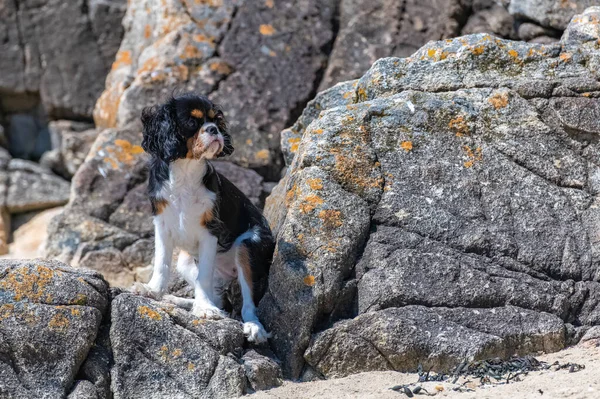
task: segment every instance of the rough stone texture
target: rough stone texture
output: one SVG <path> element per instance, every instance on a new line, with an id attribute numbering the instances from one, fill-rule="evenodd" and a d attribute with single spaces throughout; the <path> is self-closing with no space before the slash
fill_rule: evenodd
<path id="1" fill-rule="evenodd" d="M 260 170 L 263 175 L 276 179 L 280 168 L 279 133 L 296 115 L 297 109 L 310 99 L 326 59 L 324 48 L 333 38 L 332 23 L 335 1 L 299 0 L 288 2 L 224 0 L 219 2 L 163 1 L 132 2 L 124 19 L 125 35 L 107 80 L 106 88 L 95 108 L 95 122 L 102 127 L 121 127 L 139 118 L 142 107 L 164 100 L 174 90 L 192 90 L 208 95 L 223 107 L 230 124 L 232 134 L 238 145 L 232 159 L 239 165 Z M 166 16 L 157 20 L 157 14 Z"/>
<path id="2" fill-rule="evenodd" d="M 600 89 L 597 79 L 600 8 L 592 8 L 572 20 L 560 43 L 545 45 L 506 41 L 482 34 L 430 43 L 407 59 L 385 58 L 375 63 L 356 85 L 354 105 L 334 101 L 318 114 L 309 106 L 303 127 L 292 134 L 301 137 L 286 176 L 274 191 L 275 201 L 267 200 L 267 214 L 278 231 L 276 251 L 269 278 L 269 289 L 259 306 L 261 318 L 273 333 L 272 346 L 282 361 L 286 375 L 295 378 L 313 369 L 327 376 L 377 369 L 415 369 L 418 361 L 448 368 L 462 355 L 475 357 L 546 348 L 554 351 L 565 345 L 565 323 L 584 327 L 600 324 L 600 264 L 599 219 L 600 167 L 597 135 Z M 413 324 L 417 335 L 457 328 L 474 338 L 460 348 L 444 344 L 434 333 L 422 347 L 394 330 Z M 389 363 L 390 350 L 404 355 Z M 474 309 L 488 315 L 479 320 Z M 349 338 L 349 330 L 361 333 Z M 344 356 L 350 348 L 356 356 Z M 357 364 L 356 358 L 370 359 Z"/>
<path id="3" fill-rule="evenodd" d="M 555 0 L 510 0 L 508 9 L 510 13 L 516 17 L 527 20 L 531 20 L 542 26 L 562 30 L 566 28 L 573 15 L 581 13 L 587 8 L 593 6 L 600 6 L 599 0 L 563 0 L 559 1 Z"/>
<path id="4" fill-rule="evenodd" d="M 67 181 L 55 175 L 48 169 L 41 167 L 37 164 L 32 162 L 18 159 L 11 159 L 7 167 L 8 179 L 8 185 L 6 201 L 7 210 L 11 213 L 17 213 L 35 210 L 40 210 L 60 206 L 66 204 L 69 198 L 69 185 Z"/>
<path id="5" fill-rule="evenodd" d="M 54 118 L 67 117 L 90 118 L 94 104 L 102 90 L 104 80 L 118 47 L 122 32 L 121 21 L 126 5 L 124 0 L 92 1 L 83 3 L 54 0 L 32 1 L 28 0 L 11 1 L 5 0 L 0 3 L 0 32 L 4 32 L 0 44 L 0 72 L 0 98 L 3 108 L 9 111 L 26 110 L 39 99 L 49 115 Z"/>
<path id="6" fill-rule="evenodd" d="M 268 389 L 279 386 L 283 383 L 280 366 L 272 358 L 265 356 L 254 350 L 249 350 L 242 358 L 244 370 L 252 389 L 255 391 Z"/>
<path id="7" fill-rule="evenodd" d="M 274 362 L 248 355 L 240 360 L 244 338 L 240 322 L 230 319 L 214 321 L 197 319 L 190 313 L 169 305 L 158 303 L 151 300 L 123 293 L 113 300 L 111 312 L 112 318 L 110 337 L 115 362 L 111 372 L 113 393 L 115 398 L 146 398 L 158 396 L 162 397 L 193 398 L 201 397 L 218 398 L 227 398 L 240 396 L 249 390 L 244 370 L 247 362 L 251 361 L 256 382 L 268 381 L 273 371 Z"/>
<path id="8" fill-rule="evenodd" d="M 151 262 L 154 253 L 153 228 L 150 204 L 146 195 L 147 179 L 146 165 L 148 158 L 139 144 L 142 138 L 139 125 L 133 124 L 124 128 L 103 130 L 97 137 L 85 161 L 72 179 L 71 198 L 63 213 L 55 217 L 49 224 L 46 257 L 56 259 L 76 267 L 83 267 L 100 271 L 111 284 L 121 287 L 129 287 L 139 272 Z M 263 196 L 263 179 L 257 173 L 226 162 L 215 162 L 215 167 L 234 183 L 256 204 L 260 204 Z"/>
<path id="9" fill-rule="evenodd" d="M 70 390 L 79 369 L 93 344 L 103 314 L 108 308 L 108 288 L 101 276 L 91 272 L 73 269 L 52 261 L 33 260 L 29 261 L 0 261 L 0 365 L 2 377 L 0 381 L 0 395 L 4 398 L 50 398 L 65 397 Z"/>
<path id="10" fill-rule="evenodd" d="M 389 308 L 381 311 L 362 314 L 352 320 L 340 322 L 329 329 L 315 335 L 305 355 L 306 360 L 324 377 L 343 377 L 353 373 L 368 371 L 389 370 L 415 372 L 420 362 L 426 370 L 432 368 L 449 372 L 465 358 L 484 359 L 495 357 L 507 358 L 515 354 L 532 353 L 539 351 L 552 352 L 563 348 L 565 343 L 564 325 L 560 318 L 546 313 L 539 313 L 513 307 L 483 309 L 445 308 L 429 308 L 422 306 L 407 306 L 400 308 Z"/>
<path id="11" fill-rule="evenodd" d="M 94 129 L 93 125 L 86 123 L 62 120 L 49 123 L 50 136 L 52 143 L 52 150 L 45 153 L 43 157 L 40 161 L 41 164 L 51 169 L 56 173 L 70 180 L 85 159 L 98 134 L 98 130 Z"/>

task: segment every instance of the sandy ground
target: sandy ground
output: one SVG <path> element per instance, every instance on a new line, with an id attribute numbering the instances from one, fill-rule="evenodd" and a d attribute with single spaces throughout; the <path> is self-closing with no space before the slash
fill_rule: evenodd
<path id="1" fill-rule="evenodd" d="M 451 389 L 459 384 L 429 382 L 420 384 L 437 398 L 483 399 L 518 398 L 552 399 L 556 398 L 591 399 L 600 399 L 600 347 L 589 346 L 571 348 L 549 355 L 535 356 L 539 360 L 551 363 L 557 361 L 561 363 L 571 362 L 585 365 L 585 369 L 578 372 L 571 373 L 567 370 L 533 372 L 523 377 L 520 382 L 475 388 L 475 392 L 456 392 Z M 264 391 L 248 396 L 252 399 L 274 399 L 328 398 L 343 399 L 350 398 L 373 399 L 397 399 L 408 398 L 405 394 L 388 389 L 396 385 L 409 384 L 418 381 L 418 376 L 414 374 L 391 372 L 369 372 L 332 380 L 302 383 L 285 382 L 283 386 L 268 391 Z M 426 398 L 426 395 L 418 394 L 414 398 Z M 477 385 L 479 381 L 473 381 L 472 386 Z"/>

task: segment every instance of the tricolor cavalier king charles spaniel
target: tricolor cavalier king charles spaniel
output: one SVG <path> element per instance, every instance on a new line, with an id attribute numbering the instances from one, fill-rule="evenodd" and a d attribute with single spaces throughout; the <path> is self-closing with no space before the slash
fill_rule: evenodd
<path id="1" fill-rule="evenodd" d="M 155 235 L 155 253 L 153 275 L 148 284 L 135 283 L 132 291 L 158 299 L 163 298 L 168 301 L 187 308 L 197 317 L 215 319 L 227 317 L 222 310 L 224 289 L 236 277 L 241 289 L 243 304 L 241 313 L 244 324 L 244 331 L 249 341 L 258 343 L 266 341 L 270 337 L 257 317 L 255 305 L 262 294 L 258 283 L 268 275 L 274 247 L 274 240 L 267 222 L 261 213 L 237 187 L 214 169 L 209 160 L 231 154 L 234 150 L 223 112 L 205 97 L 188 94 L 169 99 L 164 105 L 145 108 L 142 113 L 143 133 L 142 147 L 151 156 L 148 189 L 154 217 Z M 174 248 L 180 249 L 176 269 L 195 290 L 194 300 L 166 295 L 172 257 Z"/>

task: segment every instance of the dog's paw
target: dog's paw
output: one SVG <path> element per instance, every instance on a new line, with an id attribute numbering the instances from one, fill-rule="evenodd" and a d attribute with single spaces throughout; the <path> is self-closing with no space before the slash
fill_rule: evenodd
<path id="1" fill-rule="evenodd" d="M 208 305 L 202 305 L 194 304 L 191 311 L 193 315 L 198 318 L 205 319 L 214 319 L 212 320 L 224 319 L 227 317 L 225 313 L 217 307 Z"/>
<path id="2" fill-rule="evenodd" d="M 272 335 L 266 331 L 260 322 L 256 321 L 251 321 L 243 323 L 243 331 L 247 338 L 249 342 L 254 342 L 252 343 L 260 344 L 266 342 Z"/>
<path id="3" fill-rule="evenodd" d="M 136 281 L 129 289 L 130 292 L 136 294 L 156 300 L 160 300 L 163 295 L 159 292 L 155 291 L 147 284 L 141 283 Z"/>

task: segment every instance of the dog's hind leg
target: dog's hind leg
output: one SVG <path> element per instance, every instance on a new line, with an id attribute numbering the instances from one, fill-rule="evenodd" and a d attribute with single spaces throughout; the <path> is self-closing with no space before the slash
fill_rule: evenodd
<path id="1" fill-rule="evenodd" d="M 242 309 L 242 318 L 244 322 L 243 329 L 248 341 L 258 343 L 266 342 L 270 336 L 266 331 L 256 315 L 256 307 L 253 298 L 253 282 L 250 253 L 249 248 L 242 242 L 236 243 L 236 248 L 235 261 L 238 274 L 238 280 L 241 290 L 243 302 Z"/>

